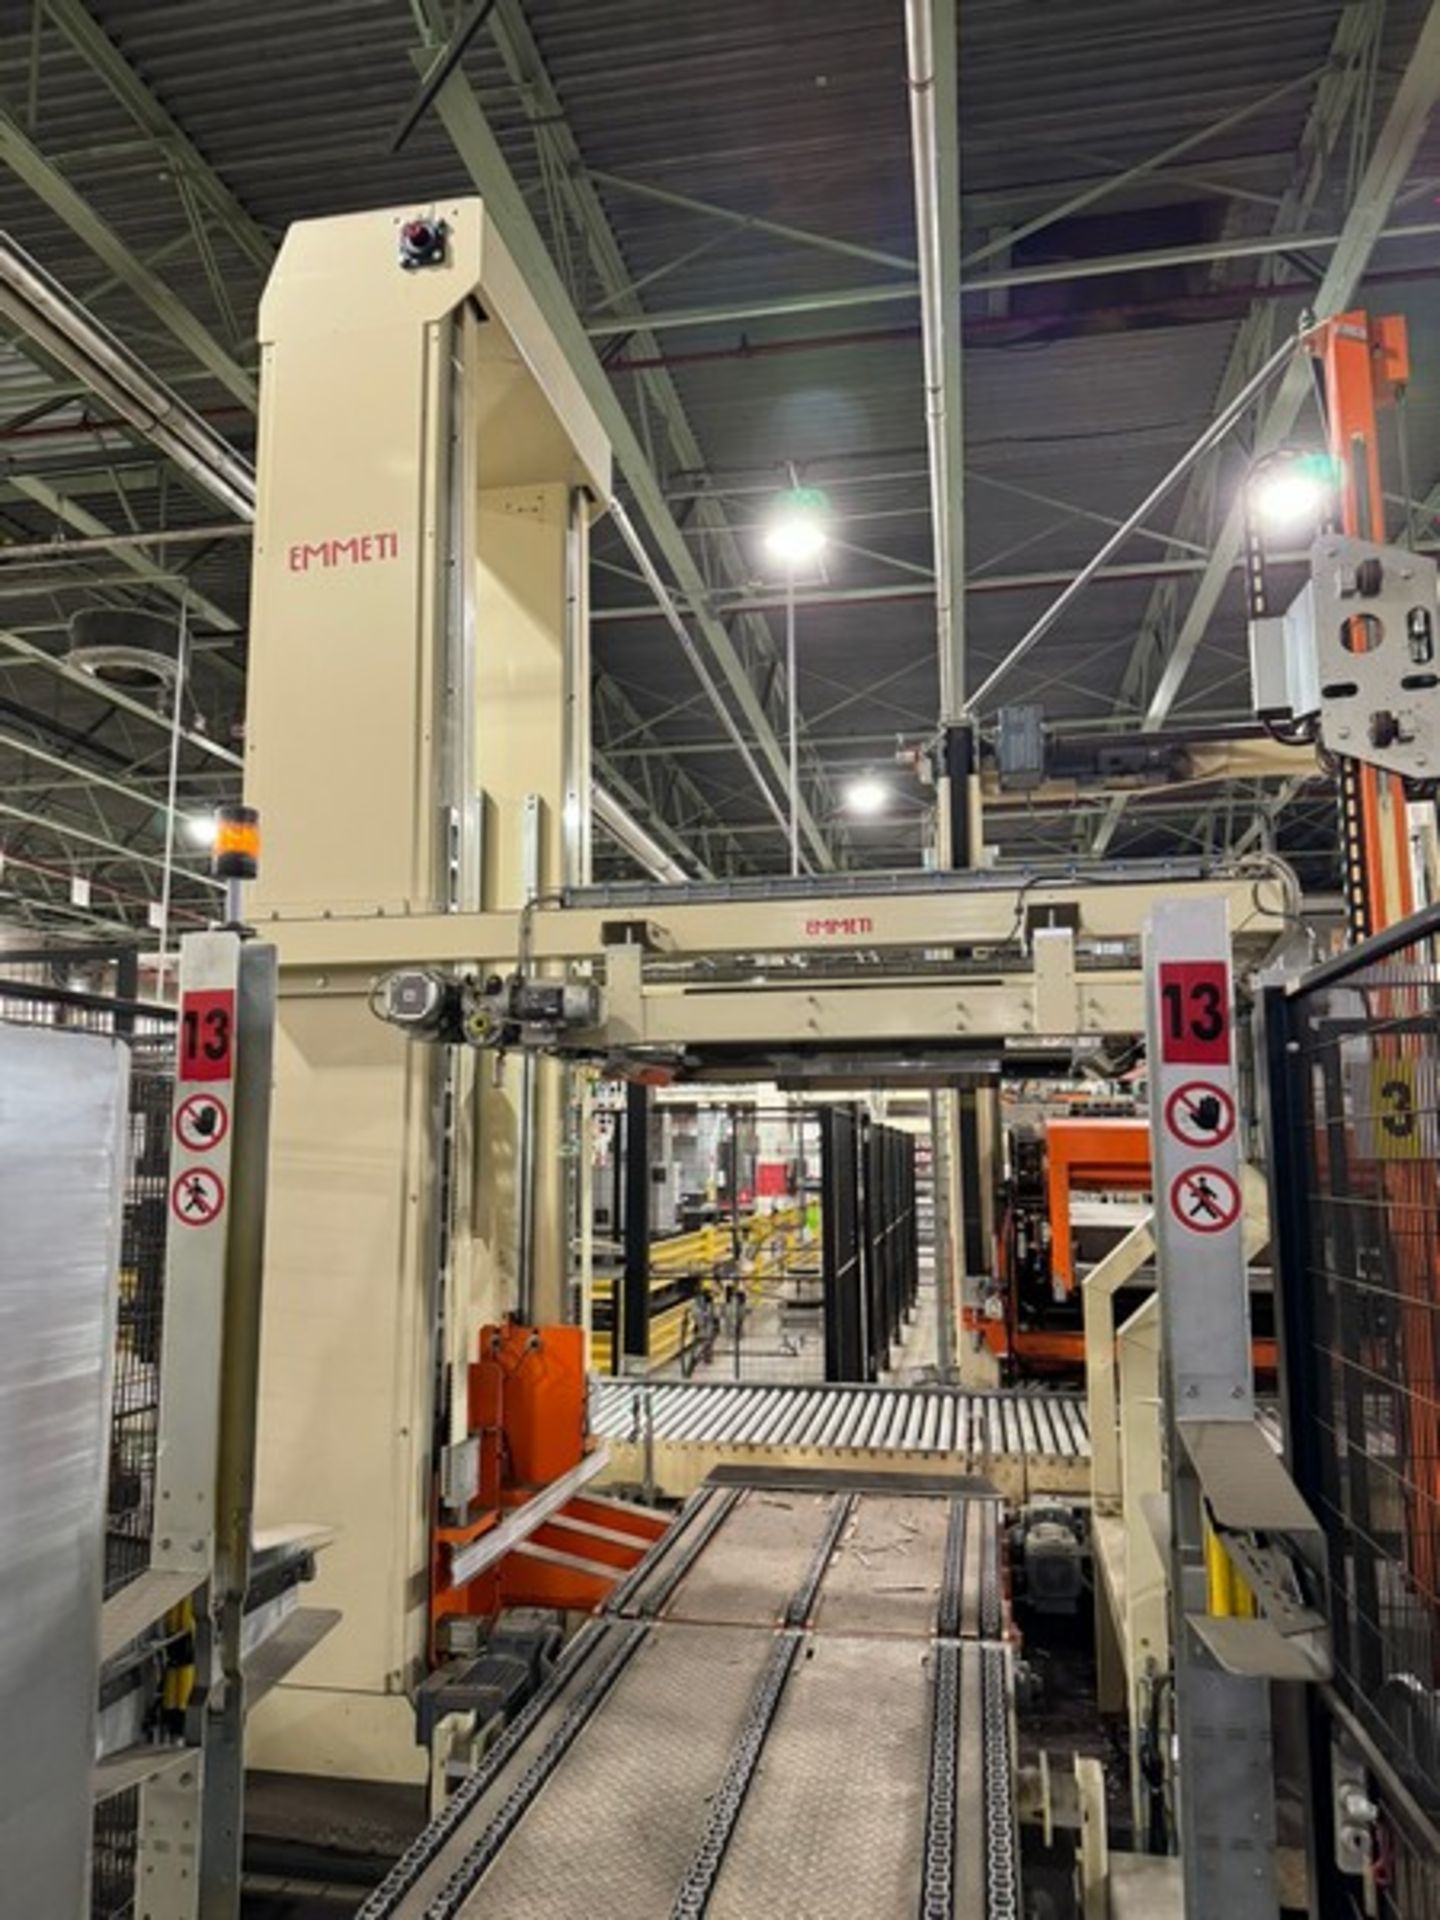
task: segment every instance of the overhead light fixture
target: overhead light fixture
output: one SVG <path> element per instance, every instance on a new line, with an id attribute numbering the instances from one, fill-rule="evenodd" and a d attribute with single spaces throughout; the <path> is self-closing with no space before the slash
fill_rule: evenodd
<path id="1" fill-rule="evenodd" d="M 1339 477 L 1335 461 L 1325 453 L 1287 451 L 1267 457 L 1254 467 L 1247 484 L 1247 505 L 1258 524 L 1271 533 L 1293 533 L 1320 526 L 1332 507 Z"/>
<path id="2" fill-rule="evenodd" d="M 844 791 L 844 804 L 847 811 L 860 818 L 873 818 L 885 812 L 890 800 L 890 790 L 884 782 L 870 775 L 864 775 L 851 782 Z"/>
<path id="3" fill-rule="evenodd" d="M 213 813 L 186 815 L 182 823 L 184 836 L 189 843 L 198 848 L 208 848 L 213 845 L 215 833 L 215 823 Z"/>
<path id="4" fill-rule="evenodd" d="M 792 572 L 817 561 L 829 543 L 825 520 L 829 502 L 823 491 L 817 488 L 793 488 L 777 497 L 764 536 L 764 545 L 768 557 Z"/>

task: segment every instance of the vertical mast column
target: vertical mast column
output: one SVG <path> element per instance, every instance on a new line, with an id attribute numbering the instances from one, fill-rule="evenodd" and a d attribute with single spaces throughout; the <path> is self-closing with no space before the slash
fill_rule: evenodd
<path id="1" fill-rule="evenodd" d="M 252 911 L 280 946 L 281 986 L 260 1415 L 259 1518 L 302 1513 L 338 1530 L 315 1597 L 343 1609 L 340 1627 L 255 1716 L 253 1765 L 375 1779 L 421 1779 L 407 1697 L 425 1658 L 433 1456 L 453 1434 L 451 1381 L 482 1321 L 511 1308 L 557 1316 L 566 1280 L 559 1069 L 507 1061 L 496 1084 L 471 1056 L 415 1046 L 369 1015 L 370 976 L 285 966 L 285 920 L 516 907 L 563 882 L 562 829 L 578 778 L 572 681 L 587 682 L 582 623 L 571 621 L 587 516 L 575 503 L 608 498 L 609 447 L 478 200 L 301 223 L 289 230 L 261 309 L 262 407 L 247 739 L 247 797 L 262 810 L 268 848 Z M 414 251 L 407 237 L 424 224 L 437 244 Z M 530 1204 L 523 1203 L 525 1167 L 537 1171 Z"/>

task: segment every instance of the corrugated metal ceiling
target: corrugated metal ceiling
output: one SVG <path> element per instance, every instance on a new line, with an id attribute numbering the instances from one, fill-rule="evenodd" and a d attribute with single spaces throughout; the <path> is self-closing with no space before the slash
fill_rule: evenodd
<path id="1" fill-rule="evenodd" d="M 1028 260 L 1154 244 L 1157 231 L 1189 239 L 1269 225 L 1343 7 L 1328 0 L 967 0 L 962 12 L 961 103 L 967 246 L 1249 105 L 1261 109 L 1160 172 L 1106 197 L 1103 226 L 1036 238 Z M 706 462 L 703 473 L 667 475 L 682 521 L 698 485 L 723 489 L 755 589 L 764 597 L 766 564 L 755 529 L 766 490 L 794 470 L 833 493 L 837 536 L 823 586 L 874 595 L 859 604 L 803 607 L 802 706 L 835 769 L 854 762 L 856 737 L 915 727 L 934 707 L 933 621 L 921 572 L 929 563 L 917 308 L 897 304 L 728 322 L 602 343 L 627 406 L 657 357 L 672 374 Z M 915 248 L 901 6 L 865 0 L 738 0 L 723 10 L 642 0 L 529 0 L 523 9 L 587 166 L 905 258 Z M 1213 276 L 1200 269 L 975 301 L 967 309 L 968 542 L 977 588 L 1076 567 L 1209 417 L 1254 263 Z M 401 0 L 91 1 L 92 16 L 272 240 L 295 218 L 464 190 L 464 172 L 433 118 L 395 156 L 388 138 L 415 85 L 413 17 Z M 40 151 L 204 322 L 246 367 L 262 270 L 214 226 L 223 303 L 186 236 L 173 170 L 57 27 L 23 0 L 0 0 L 0 97 Z M 731 305 L 905 278 L 905 273 L 646 200 L 602 181 L 599 191 L 626 262 L 652 310 Z M 253 431 L 246 412 L 11 172 L 0 175 L 0 222 L 242 447 Z M 1015 695 L 1039 688 L 1052 715 L 1093 718 L 1112 705 L 1153 580 L 1098 585 L 1013 682 Z M 80 403 L 27 420 L 59 391 L 22 356 L 0 348 L 0 450 L 10 474 L 44 470 L 117 525 L 123 496 L 102 478 L 124 443 L 56 433 L 97 413 Z M 660 713 L 694 693 L 679 652 L 655 620 L 600 618 L 596 656 L 645 713 Z M 1440 295 L 1413 277 L 1386 289 L 1418 331 L 1411 456 L 1419 486 L 1440 474 L 1435 346 L 1440 344 Z M 528 111 L 485 34 L 466 68 L 544 227 L 545 199 Z M 973 593 L 969 618 L 976 672 L 999 657 L 1046 602 L 1039 586 Z M 0 616 L 30 633 L 54 633 L 88 589 L 37 575 L 6 586 Z M 1240 611 L 1227 600 L 1186 692 L 1235 707 Z M 245 555 L 234 545 L 200 560 L 194 583 L 241 623 L 232 658 L 243 661 Z M 204 504 L 137 483 L 122 491 L 136 527 L 207 517 Z M 1413 38 L 1423 0 L 1388 0 L 1380 108 Z M 6 487 L 0 527 L 21 540 L 54 531 L 48 513 Z M 85 698 L 27 669 L 25 696 L 68 724 Z M 201 668 L 208 724 L 225 731 L 236 712 L 223 666 Z M 714 731 L 713 718 L 689 708 L 660 726 L 681 751 Z M 634 604 L 635 586 L 602 571 L 595 592 L 602 617 Z M 1425 273 L 1435 249 L 1389 249 L 1379 271 Z M 1338 220 L 1345 155 L 1338 153 L 1314 223 Z M 698 779 L 738 790 L 733 760 L 694 756 Z M 1132 566 L 1165 558 L 1158 543 L 1138 540 L 1122 556 Z M 1015 488 L 1079 504 L 1094 518 L 1072 518 Z M 1411 202 L 1406 218 L 1434 217 L 1433 195 Z M 1424 159 L 1440 171 L 1440 137 Z"/>

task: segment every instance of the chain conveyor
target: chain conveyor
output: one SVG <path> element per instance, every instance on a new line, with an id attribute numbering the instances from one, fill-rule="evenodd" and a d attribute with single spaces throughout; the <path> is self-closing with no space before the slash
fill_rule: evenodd
<path id="1" fill-rule="evenodd" d="M 639 1482 L 649 1477 L 669 1493 L 688 1495 L 719 1464 L 853 1465 L 868 1471 L 938 1471 L 983 1475 L 1009 1498 L 1089 1492 L 1090 1437 L 1083 1395 L 1033 1391 L 972 1392 L 938 1385 L 884 1386 L 664 1382 L 594 1379 L 591 1390 L 591 1430 L 610 1445 L 610 1480 Z"/>
<path id="2" fill-rule="evenodd" d="M 913 1476 L 904 1482 L 856 1474 L 754 1470 L 717 1474 L 569 1647 L 543 1688 L 360 1912 L 359 1920 L 452 1920 L 524 1913 L 532 1920 L 742 1920 L 768 1913 L 846 1920 L 855 1914 L 917 1914 L 945 1920 L 1019 1920 L 1011 1660 L 1001 1554 L 1002 1503 L 988 1487 Z"/>

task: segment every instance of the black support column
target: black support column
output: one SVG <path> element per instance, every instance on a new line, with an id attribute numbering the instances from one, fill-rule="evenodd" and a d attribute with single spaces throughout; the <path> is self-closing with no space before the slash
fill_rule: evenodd
<path id="1" fill-rule="evenodd" d="M 612 1335 L 613 1351 L 627 1360 L 646 1360 L 649 1356 L 649 1262 L 651 1189 L 650 1166 L 650 1089 L 642 1083 L 633 1080 L 626 1085 L 624 1204 L 624 1257 L 617 1341 Z M 617 1372 L 626 1371 L 623 1361 L 615 1367 Z"/>
<path id="2" fill-rule="evenodd" d="M 826 1381 L 862 1382 L 873 1377 L 867 1366 L 863 1262 L 859 1210 L 858 1120 L 853 1109 L 836 1105 L 823 1108 L 820 1115 L 822 1152 L 822 1286 Z"/>
<path id="3" fill-rule="evenodd" d="M 978 1100 L 976 1086 L 970 1085 L 961 1089 L 957 1097 L 959 1170 L 962 1201 L 962 1225 L 961 1248 L 963 1255 L 965 1277 L 984 1275 L 989 1271 L 985 1245 L 979 1134 Z"/>

